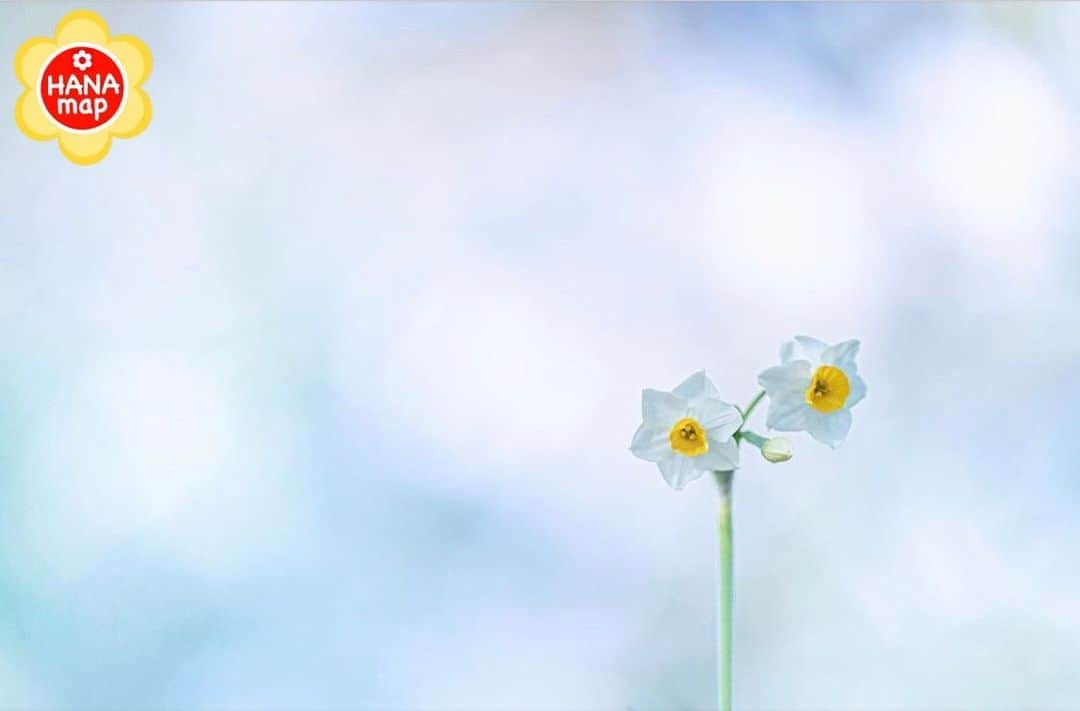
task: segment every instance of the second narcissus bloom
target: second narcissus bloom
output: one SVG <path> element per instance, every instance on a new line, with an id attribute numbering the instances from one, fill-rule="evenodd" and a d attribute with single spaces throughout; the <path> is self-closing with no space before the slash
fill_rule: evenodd
<path id="1" fill-rule="evenodd" d="M 633 437 L 630 451 L 640 458 L 657 463 L 664 478 L 672 488 L 681 489 L 707 472 L 733 470 L 738 466 L 739 448 L 733 436 L 742 424 L 742 418 L 737 408 L 719 399 L 717 390 L 703 370 L 691 376 L 671 392 L 647 389 L 642 392 L 642 423 Z"/>
<path id="2" fill-rule="evenodd" d="M 782 431 L 806 431 L 817 440 L 835 448 L 845 439 L 852 422 L 850 409 L 866 396 L 867 387 L 857 373 L 855 360 L 859 347 L 859 340 L 849 340 L 833 345 L 805 336 L 796 336 L 794 340 L 784 344 L 781 350 L 781 365 L 767 369 L 759 375 L 758 382 L 766 391 L 770 400 L 766 423 L 769 428 Z"/>

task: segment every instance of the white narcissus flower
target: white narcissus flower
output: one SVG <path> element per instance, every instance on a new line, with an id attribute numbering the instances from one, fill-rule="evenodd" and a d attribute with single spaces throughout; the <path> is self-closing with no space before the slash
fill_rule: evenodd
<path id="1" fill-rule="evenodd" d="M 657 463 L 665 481 L 675 489 L 681 489 L 707 472 L 733 470 L 738 466 L 739 448 L 733 436 L 742 424 L 742 418 L 737 408 L 719 399 L 717 390 L 703 370 L 689 377 L 671 392 L 647 389 L 642 392 L 642 412 L 643 422 L 634 435 L 630 449 L 638 458 Z"/>
<path id="2" fill-rule="evenodd" d="M 855 358 L 859 348 L 858 340 L 850 340 L 832 345 L 804 336 L 796 336 L 794 340 L 784 344 L 781 349 L 781 365 L 767 369 L 759 375 L 758 381 L 770 398 L 766 424 L 771 429 L 783 431 L 806 431 L 817 440 L 835 448 L 844 440 L 851 426 L 852 420 L 850 409 L 865 397 L 867 390 L 865 383 L 857 373 Z"/>

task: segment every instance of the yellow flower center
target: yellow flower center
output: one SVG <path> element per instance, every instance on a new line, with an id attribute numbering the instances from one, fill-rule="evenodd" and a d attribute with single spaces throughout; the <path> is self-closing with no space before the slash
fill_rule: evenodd
<path id="1" fill-rule="evenodd" d="M 806 402 L 817 411 L 824 413 L 830 413 L 842 408 L 850 393 L 850 386 L 848 378 L 842 370 L 833 366 L 823 365 L 818 367 L 814 373 L 805 395 Z"/>
<path id="2" fill-rule="evenodd" d="M 670 432 L 669 437 L 672 449 L 681 454 L 691 457 L 702 455 L 708 452 L 708 442 L 705 431 L 697 421 L 691 418 L 684 418 L 675 423 Z"/>

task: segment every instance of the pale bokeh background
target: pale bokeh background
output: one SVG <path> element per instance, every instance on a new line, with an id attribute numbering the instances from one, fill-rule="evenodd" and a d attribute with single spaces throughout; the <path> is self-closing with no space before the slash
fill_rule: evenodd
<path id="1" fill-rule="evenodd" d="M 507 4 L 95 4 L 117 32 L 139 34 L 155 52 L 153 125 L 92 169 L 78 168 L 8 124 L 0 133 L 0 707 L 7 709 L 705 709 L 713 697 L 714 486 L 706 479 L 677 494 L 627 451 L 644 386 L 667 388 L 704 366 L 729 398 L 744 403 L 783 340 L 796 333 L 864 340 L 860 366 L 871 388 L 846 445 L 835 453 L 798 435 L 794 462 L 772 467 L 749 453 L 736 479 L 737 631 L 736 700 L 740 709 L 1062 709 L 1080 706 L 1080 441 L 1075 403 L 1080 399 L 1080 212 L 1076 207 L 1080 96 L 1080 5 L 511 5 Z M 0 5 L 0 43 L 9 58 L 28 36 L 48 33 L 70 4 Z M 19 91 L 10 68 L 0 82 L 9 107 Z"/>

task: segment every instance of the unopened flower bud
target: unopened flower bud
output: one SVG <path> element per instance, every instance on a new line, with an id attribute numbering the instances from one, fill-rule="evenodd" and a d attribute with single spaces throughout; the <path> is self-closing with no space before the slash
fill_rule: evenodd
<path id="1" fill-rule="evenodd" d="M 774 437 L 766 440 L 761 447 L 761 452 L 764 458 L 770 462 L 775 463 L 786 462 L 792 458 L 793 454 L 791 443 L 785 437 Z"/>

